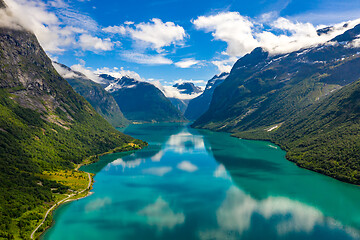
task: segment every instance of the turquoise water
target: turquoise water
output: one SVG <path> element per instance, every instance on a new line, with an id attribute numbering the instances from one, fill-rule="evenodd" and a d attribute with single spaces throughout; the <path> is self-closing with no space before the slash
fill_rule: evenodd
<path id="1" fill-rule="evenodd" d="M 279 147 L 267 142 L 242 140 L 231 137 L 227 134 L 196 130 L 180 124 L 147 124 L 145 125 L 132 125 L 123 130 L 126 134 L 148 141 L 150 146 L 140 151 L 126 154 L 122 153 L 106 155 L 97 163 L 82 168 L 82 170 L 96 173 L 93 195 L 61 207 L 54 213 L 55 224 L 42 238 L 51 240 L 64 239 L 243 239 L 360 239 L 360 191 L 359 187 L 343 183 L 310 171 L 299 168 L 285 159 L 285 153 Z"/>

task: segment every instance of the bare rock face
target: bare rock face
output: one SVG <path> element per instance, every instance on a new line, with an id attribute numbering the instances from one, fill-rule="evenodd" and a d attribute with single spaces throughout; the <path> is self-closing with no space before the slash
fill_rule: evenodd
<path id="1" fill-rule="evenodd" d="M 68 114 L 69 124 L 72 119 L 67 111 L 71 111 L 67 104 L 66 93 L 70 93 L 70 97 L 73 92 L 70 86 L 56 71 L 53 67 L 50 60 L 39 44 L 35 36 L 31 33 L 25 30 L 18 30 L 7 28 L 0 28 L 0 76 L 1 80 L 0 84 L 0 88 L 6 89 L 12 93 L 12 99 L 16 101 L 20 106 L 31 109 L 43 114 L 44 118 L 52 122 L 61 123 L 55 121 L 52 115 L 59 108 L 63 111 Z"/>

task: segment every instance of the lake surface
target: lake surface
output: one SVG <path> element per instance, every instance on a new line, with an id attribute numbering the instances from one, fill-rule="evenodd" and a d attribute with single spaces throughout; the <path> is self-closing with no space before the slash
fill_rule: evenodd
<path id="1" fill-rule="evenodd" d="M 360 239 L 360 187 L 343 183 L 330 178 L 298 167 L 285 159 L 285 152 L 275 145 L 268 142 L 244 140 L 233 138 L 227 134 L 192 129 L 182 124 L 147 124 L 145 125 L 132 125 L 122 131 L 132 136 L 149 142 L 149 147 L 133 153 L 127 154 L 122 153 L 106 155 L 97 163 L 81 168 L 85 171 L 96 173 L 93 189 L 94 194 L 86 198 L 70 203 L 59 208 L 54 214 L 55 224 L 42 238 L 52 240 L 63 239 L 142 239 L 291 239 Z"/>

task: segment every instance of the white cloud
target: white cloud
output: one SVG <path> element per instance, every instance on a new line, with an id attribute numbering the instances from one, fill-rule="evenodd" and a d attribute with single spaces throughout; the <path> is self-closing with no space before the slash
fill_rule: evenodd
<path id="1" fill-rule="evenodd" d="M 92 69 L 85 66 L 85 62 L 84 61 L 80 61 L 80 63 L 72 66 L 71 67 L 72 70 L 79 72 L 83 74 L 88 78 L 93 81 L 99 83 L 104 83 L 103 79 L 98 76 L 98 75 L 94 73 Z"/>
<path id="2" fill-rule="evenodd" d="M 60 22 L 56 15 L 47 11 L 47 5 L 40 1 L 10 0 L 6 0 L 6 3 L 9 9 L 1 10 L 0 15 L 0 25 L 3 26 L 12 27 L 21 26 L 28 30 L 34 32 L 43 48 L 47 51 L 52 52 L 59 52 L 63 51 L 62 47 L 69 46 L 74 40 L 72 32 L 68 27 L 60 27 Z"/>
<path id="3" fill-rule="evenodd" d="M 111 26 L 101 29 L 105 32 L 110 33 L 119 34 L 123 35 L 126 34 L 126 28 L 123 26 Z"/>
<path id="4" fill-rule="evenodd" d="M 160 82 L 156 82 L 152 81 L 151 83 L 161 90 L 167 98 L 177 98 L 183 100 L 188 100 L 193 99 L 197 97 L 203 93 L 201 92 L 197 93 L 189 94 L 184 93 L 178 89 L 172 86 L 162 86 Z M 201 84 L 203 84 L 203 82 L 201 79 Z M 191 82 L 193 81 L 188 81 Z"/>
<path id="5" fill-rule="evenodd" d="M 240 57 L 247 53 L 251 52 L 256 47 L 261 46 L 273 54 L 285 53 L 298 50 L 305 47 L 308 47 L 327 42 L 333 38 L 360 23 L 360 19 L 352 21 L 345 28 L 343 23 L 335 24 L 333 30 L 326 34 L 318 35 L 317 32 L 318 27 L 308 23 L 293 22 L 285 18 L 281 17 L 273 20 L 274 15 L 264 16 L 257 21 L 241 15 L 237 12 L 223 12 L 215 15 L 205 16 L 201 16 L 192 21 L 196 28 L 207 32 L 211 32 L 214 39 L 223 41 L 227 43 L 227 49 L 224 54 L 234 57 Z M 213 61 L 213 64 L 217 65 L 221 71 L 229 71 L 228 65 L 224 65 L 222 61 Z"/>
<path id="6" fill-rule="evenodd" d="M 181 212 L 176 213 L 170 208 L 169 203 L 165 201 L 160 197 L 154 203 L 147 206 L 143 209 L 138 212 L 138 214 L 146 217 L 147 219 L 147 223 L 152 226 L 156 226 L 160 231 L 164 229 L 165 228 L 169 229 L 173 229 L 176 225 L 183 224 L 185 221 L 185 215 Z"/>
<path id="7" fill-rule="evenodd" d="M 152 167 L 154 168 L 149 168 L 142 170 L 142 173 L 147 174 L 158 176 L 162 177 L 163 176 L 168 173 L 172 171 L 172 167 Z"/>
<path id="8" fill-rule="evenodd" d="M 228 59 L 222 60 L 215 60 L 211 62 L 213 64 L 219 69 L 220 73 L 224 72 L 229 73 L 231 71 L 232 67 L 237 60 L 237 58 L 235 57 L 229 57 Z"/>
<path id="9" fill-rule="evenodd" d="M 180 68 L 189 68 L 194 65 L 198 64 L 201 61 L 196 60 L 192 58 L 187 58 L 175 63 L 176 66 Z"/>
<path id="10" fill-rule="evenodd" d="M 167 58 L 162 54 L 153 55 L 149 55 L 142 53 L 138 52 L 126 51 L 127 52 L 123 52 L 121 55 L 124 59 L 125 60 L 141 64 L 154 65 L 168 65 L 173 63 L 172 60 L 171 60 Z"/>
<path id="11" fill-rule="evenodd" d="M 110 39 L 103 39 L 89 35 L 90 34 L 82 34 L 79 38 L 79 44 L 83 50 L 87 50 L 96 51 L 101 50 L 105 51 L 109 51 L 113 49 L 114 43 L 112 43 Z"/>
<path id="12" fill-rule="evenodd" d="M 110 26 L 102 30 L 113 33 L 117 33 L 123 35 L 128 35 L 132 39 L 138 43 L 136 44 L 145 48 L 149 48 L 157 50 L 159 52 L 161 52 L 163 47 L 182 44 L 184 39 L 186 35 L 184 28 L 172 22 L 162 22 L 162 20 L 157 18 L 153 18 L 147 23 L 143 22 L 138 24 L 134 24 L 133 22 L 125 22 L 125 26 Z"/>
<path id="13" fill-rule="evenodd" d="M 49 1 L 47 4 L 42 1 L 36 0 L 5 0 L 8 8 L 0 10 L 0 26 L 16 28 L 22 27 L 34 33 L 38 39 L 41 45 L 47 53 L 53 54 L 57 54 L 70 49 L 80 48 L 84 50 L 98 51 L 111 50 L 114 45 L 109 39 L 102 39 L 91 35 L 98 32 L 98 24 L 90 17 L 70 8 L 68 4 L 61 0 Z"/>
<path id="14" fill-rule="evenodd" d="M 360 48 L 360 38 L 358 38 L 352 41 L 348 44 L 348 47 L 359 48 Z"/>
<path id="15" fill-rule="evenodd" d="M 193 172 L 198 170 L 198 167 L 190 162 L 188 161 L 184 161 L 180 162 L 177 166 L 178 169 L 189 172 Z"/>
<path id="16" fill-rule="evenodd" d="M 251 50 L 258 46 L 258 42 L 254 37 L 252 33 L 252 27 L 254 26 L 251 20 L 243 16 L 236 12 L 224 12 L 216 15 L 206 16 L 201 16 L 196 19 L 191 21 L 197 29 L 202 29 L 208 32 L 212 32 L 212 36 L 217 40 L 221 40 L 227 42 L 228 46 L 227 49 L 227 53 L 232 56 L 240 56 L 245 54 Z"/>
<path id="17" fill-rule="evenodd" d="M 58 73 L 64 78 L 70 78 L 77 77 L 79 76 L 72 71 L 69 71 L 69 70 L 61 66 L 61 65 L 54 62 L 52 62 L 52 64 Z"/>
<path id="18" fill-rule="evenodd" d="M 124 70 L 123 66 L 119 69 L 115 67 L 111 69 L 107 67 L 102 67 L 104 68 L 98 68 L 94 73 L 99 75 L 102 74 L 107 74 L 113 77 L 117 78 L 121 78 L 124 76 L 126 76 L 139 81 L 143 81 L 145 80 L 141 78 L 139 74 L 133 71 L 129 70 Z"/>

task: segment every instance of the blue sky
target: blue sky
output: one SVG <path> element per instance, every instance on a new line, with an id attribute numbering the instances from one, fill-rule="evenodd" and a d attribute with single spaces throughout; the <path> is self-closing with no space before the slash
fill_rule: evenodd
<path id="1" fill-rule="evenodd" d="M 235 60 L 258 46 L 262 46 L 275 53 L 282 53 L 326 41 L 332 37 L 313 38 L 314 30 L 320 25 L 332 25 L 360 18 L 360 0 L 347 1 L 323 0 L 254 0 L 250 1 L 240 0 L 141 0 L 133 1 L 97 0 L 53 0 L 49 1 L 29 0 L 5 0 L 12 10 L 19 16 L 29 14 L 25 23 L 38 37 L 40 42 L 51 57 L 61 63 L 71 66 L 78 70 L 87 70 L 101 72 L 117 72 L 137 76 L 147 80 L 158 80 L 164 85 L 169 85 L 178 80 L 201 80 L 195 83 L 202 85 L 214 75 L 229 69 Z M 334 34 L 345 30 L 339 28 Z M 295 40 L 296 44 L 287 44 Z M 34 20 L 30 25 L 29 19 Z"/>

